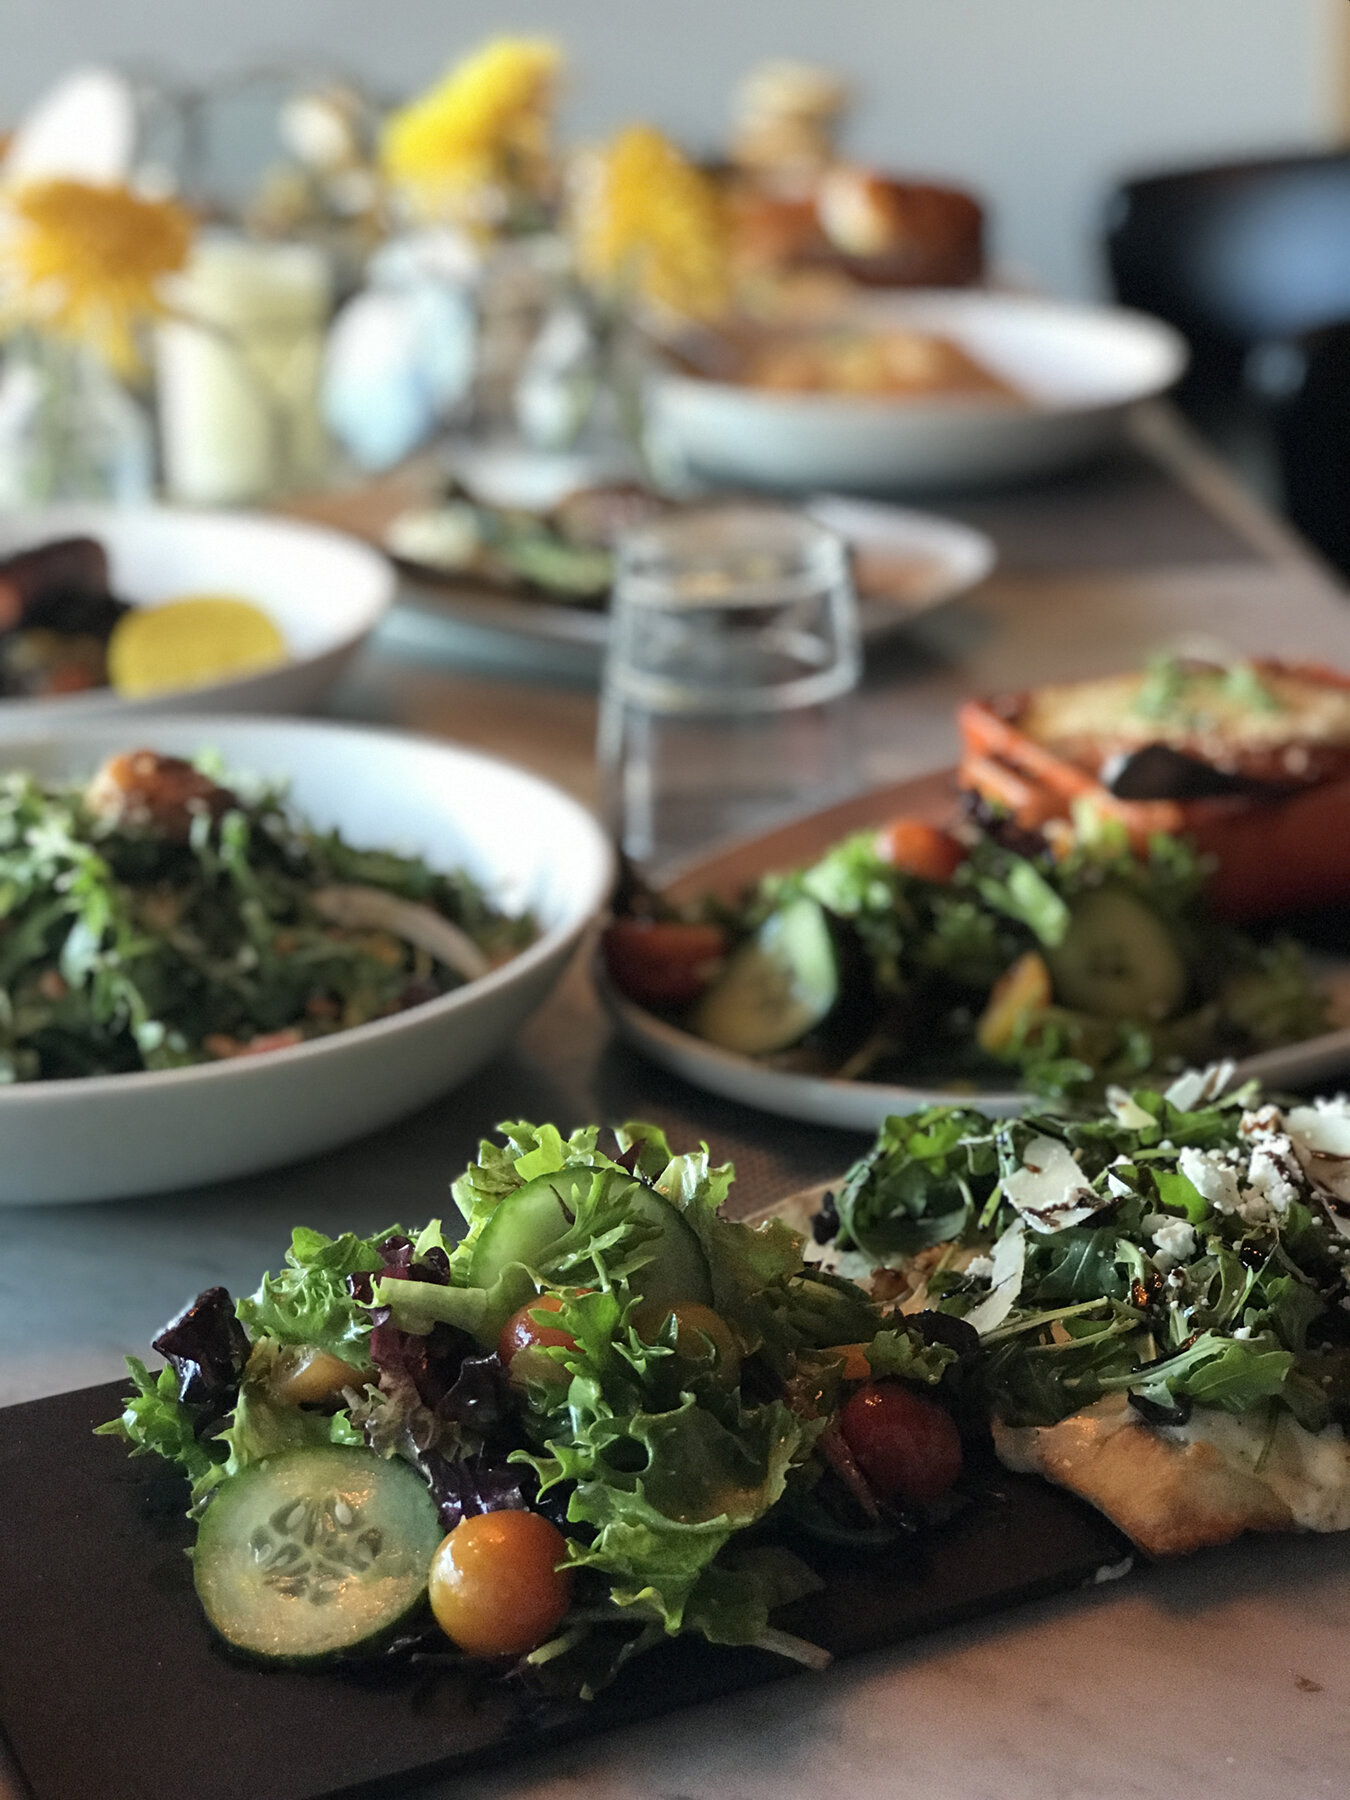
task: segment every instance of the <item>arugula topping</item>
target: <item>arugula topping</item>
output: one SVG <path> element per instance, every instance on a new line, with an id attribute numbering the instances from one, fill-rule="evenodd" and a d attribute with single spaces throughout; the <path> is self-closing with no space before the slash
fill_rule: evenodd
<path id="1" fill-rule="evenodd" d="M 1350 1102 L 1323 1102 L 1315 1114 L 1259 1105 L 1254 1086 L 1216 1099 L 1223 1071 L 1211 1080 L 1183 1077 L 1167 1090 L 1113 1091 L 1104 1116 L 1035 1115 L 1000 1121 L 967 1109 L 941 1108 L 887 1122 L 873 1151 L 851 1171 L 840 1192 L 838 1245 L 897 1260 L 947 1241 L 942 1259 L 927 1279 L 927 1303 L 971 1322 L 982 1335 L 986 1392 L 994 1411 L 1009 1424 L 1048 1425 L 1110 1393 L 1126 1393 L 1171 1415 L 1183 1401 L 1245 1414 L 1276 1403 L 1311 1430 L 1350 1419 L 1350 1362 L 1343 1202 L 1323 1177 L 1341 1163 L 1318 1145 L 1350 1127 Z"/>
<path id="2" fill-rule="evenodd" d="M 335 833 L 315 833 L 289 811 L 278 789 L 234 780 L 215 812 L 204 810 L 178 835 L 139 819 L 110 818 L 79 789 L 43 785 L 30 775 L 11 774 L 0 783 L 0 1082 L 179 1067 L 238 1051 L 280 1032 L 287 1043 L 360 1024 L 457 986 L 461 977 L 430 953 L 388 931 L 338 929 L 314 898 L 323 890 L 354 888 L 415 902 L 460 928 L 487 957 L 511 955 L 535 935 L 532 920 L 505 918 L 468 875 L 436 873 L 418 859 L 352 848 Z"/>

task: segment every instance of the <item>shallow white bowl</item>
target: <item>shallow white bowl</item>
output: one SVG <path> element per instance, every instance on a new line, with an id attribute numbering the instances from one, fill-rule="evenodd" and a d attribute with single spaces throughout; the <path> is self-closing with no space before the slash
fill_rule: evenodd
<path id="1" fill-rule="evenodd" d="M 255 602 L 271 615 L 286 640 L 290 658 L 277 668 L 142 700 L 126 700 L 107 687 L 61 697 L 0 700 L 0 733 L 60 730 L 67 721 L 107 715 L 136 716 L 166 712 L 301 712 L 316 703 L 331 686 L 392 602 L 397 579 L 388 561 L 366 544 L 329 529 L 252 514 L 158 507 L 122 507 L 76 504 L 0 511 L 0 557 L 70 534 L 98 538 L 109 554 L 114 593 L 139 606 L 152 606 L 188 593 L 227 594 Z"/>
<path id="2" fill-rule="evenodd" d="M 541 937 L 513 961 L 456 991 L 392 1017 L 289 1049 L 186 1069 L 21 1084 L 0 1089 L 0 1204 L 116 1199 L 238 1176 L 308 1156 L 371 1132 L 458 1084 L 495 1055 L 552 988 L 612 884 L 612 853 L 603 832 L 580 805 L 539 778 L 475 751 L 390 733 L 326 723 L 165 717 L 147 734 L 154 749 L 183 756 L 213 747 L 231 769 L 287 778 L 296 808 L 319 828 L 338 827 L 353 844 L 418 853 L 440 869 L 467 868 L 505 905 L 534 911 Z M 105 755 L 128 746 L 123 722 L 75 724 L 57 739 L 0 742 L 0 771 L 26 767 L 44 778 L 85 779 Z"/>
<path id="3" fill-rule="evenodd" d="M 861 299 L 849 316 L 858 322 L 911 327 L 948 336 L 1029 398 L 1025 406 L 973 395 L 931 399 L 776 393 L 664 371 L 652 382 L 651 405 L 658 444 L 697 476 L 796 491 L 827 487 L 877 493 L 965 488 L 1026 478 L 1070 465 L 1101 450 L 1115 437 L 1128 406 L 1167 390 L 1183 372 L 1188 354 L 1182 337 L 1158 320 L 1122 309 L 1069 304 L 1002 293 L 932 290 Z"/>

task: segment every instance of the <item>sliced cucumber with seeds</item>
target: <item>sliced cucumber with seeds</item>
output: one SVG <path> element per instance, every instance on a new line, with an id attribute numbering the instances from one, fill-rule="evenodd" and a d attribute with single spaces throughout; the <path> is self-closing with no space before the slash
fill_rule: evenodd
<path id="1" fill-rule="evenodd" d="M 408 1465 L 356 1447 L 318 1446 L 280 1454 L 247 1468 L 221 1485 L 204 1514 L 194 1554 L 194 1577 L 199 1597 L 212 1627 L 233 1647 L 269 1661 L 311 1662 L 342 1653 L 374 1649 L 420 1608 L 426 1594 L 430 1560 L 444 1534 L 429 1489 Z"/>
<path id="2" fill-rule="evenodd" d="M 698 1004 L 690 1020 L 692 1031 L 721 1048 L 747 1056 L 764 1056 L 790 1048 L 823 1023 L 841 999 L 841 972 L 834 932 L 824 909 L 815 901 L 803 896 L 771 915 L 753 938 L 741 946 L 729 960 L 720 978 Z"/>
<path id="3" fill-rule="evenodd" d="M 1183 1002 L 1188 984 L 1186 965 L 1172 932 L 1154 909 L 1122 887 L 1105 886 L 1084 895 L 1072 903 L 1069 927 L 1060 945 L 1045 952 L 1058 1002 L 1099 1018 L 1159 1022 L 1171 1016 Z"/>
<path id="4" fill-rule="evenodd" d="M 572 1226 L 577 1207 L 600 1171 L 587 1167 L 571 1167 L 530 1180 L 500 1202 L 475 1243 L 468 1277 L 474 1286 L 490 1288 L 512 1262 L 535 1269 Z M 622 1185 L 624 1211 L 655 1229 L 647 1247 L 651 1260 L 633 1276 L 632 1287 L 647 1300 L 673 1303 L 678 1300 L 711 1301 L 711 1287 L 706 1260 L 697 1237 L 676 1206 L 642 1182 L 624 1176 L 622 1171 L 608 1170 L 601 1179 Z"/>

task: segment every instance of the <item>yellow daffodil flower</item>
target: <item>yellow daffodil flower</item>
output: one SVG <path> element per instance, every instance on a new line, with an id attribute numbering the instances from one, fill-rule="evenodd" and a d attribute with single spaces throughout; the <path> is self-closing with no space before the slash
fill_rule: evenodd
<path id="1" fill-rule="evenodd" d="M 581 167 L 574 215 L 576 252 L 581 274 L 594 286 L 617 300 L 633 294 L 685 318 L 711 318 L 723 311 L 728 294 L 726 225 L 721 201 L 712 183 L 660 132 L 648 126 L 632 126 L 619 133 L 612 142 Z"/>
<path id="2" fill-rule="evenodd" d="M 195 229 L 191 214 L 173 201 L 144 199 L 123 187 L 93 185 L 68 178 L 26 184 L 6 197 L 4 231 L 0 241 L 0 275 L 3 279 L 3 306 L 11 321 L 89 342 L 122 371 L 137 366 L 136 328 L 163 310 L 159 288 L 164 277 L 183 268 Z"/>
<path id="3" fill-rule="evenodd" d="M 380 156 L 385 175 L 424 215 L 455 206 L 464 197 L 498 189 L 503 195 L 541 193 L 548 186 L 552 103 L 562 53 L 547 40 L 504 38 L 492 41 L 457 65 L 434 88 L 391 115 L 385 124 Z"/>

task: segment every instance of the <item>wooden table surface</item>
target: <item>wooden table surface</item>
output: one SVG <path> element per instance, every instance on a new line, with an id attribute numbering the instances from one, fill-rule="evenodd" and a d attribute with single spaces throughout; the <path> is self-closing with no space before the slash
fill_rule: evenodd
<path id="1" fill-rule="evenodd" d="M 576 1748 L 559 1761 L 513 1768 L 438 1791 L 442 1800 L 808 1800 L 839 1787 L 858 1800 L 904 1793 L 912 1800 L 1118 1800 L 1185 1793 L 1192 1800 L 1305 1800 L 1344 1793 L 1350 1748 L 1350 1569 L 1343 1540 L 1247 1544 L 1082 1597 L 966 1628 L 929 1643 Z M 560 1125 L 643 1114 L 738 1161 L 743 1209 L 840 1171 L 864 1141 L 716 1102 L 652 1068 L 609 1039 L 579 963 L 509 1052 L 457 1093 L 378 1137 L 260 1179 L 128 1204 L 0 1212 L 0 1403 L 111 1379 L 185 1297 L 212 1282 L 247 1290 L 279 1257 L 294 1223 L 358 1230 L 444 1212 L 447 1185 L 480 1136 L 502 1117 L 554 1118 Z M 1004 555 L 999 572 L 979 590 L 872 655 L 859 703 L 866 779 L 896 780 L 952 760 L 954 702 L 967 693 L 1116 670 L 1159 648 L 1183 645 L 1314 656 L 1350 667 L 1350 609 L 1340 585 L 1187 439 L 1164 408 L 1141 419 L 1136 449 L 1111 465 L 1022 493 L 965 501 L 948 509 L 993 532 Z M 329 710 L 472 743 L 534 768 L 587 799 L 593 797 L 594 692 L 474 652 L 474 669 L 455 668 L 437 638 L 437 597 L 409 592 L 394 623 L 352 669 Z"/>

